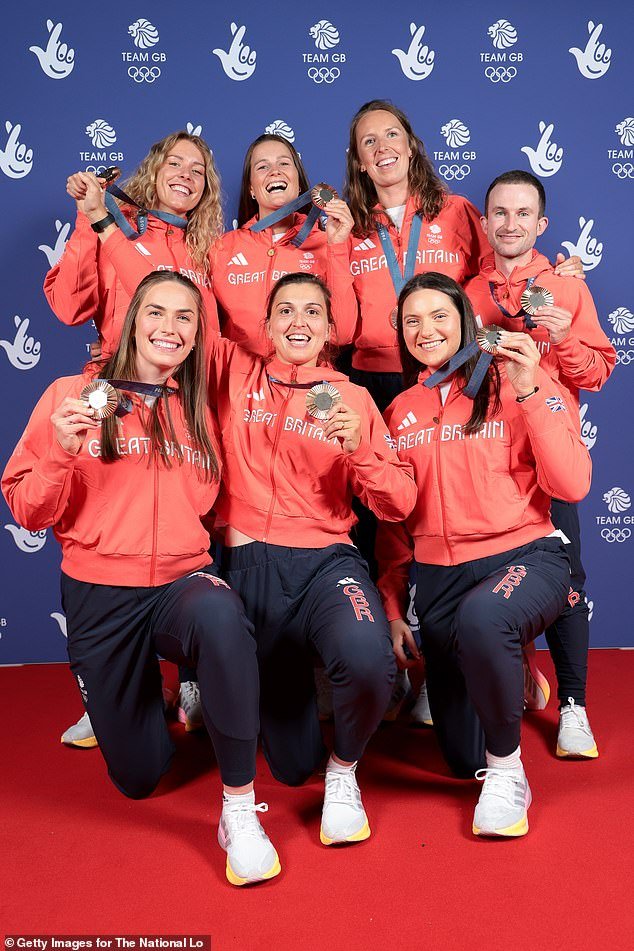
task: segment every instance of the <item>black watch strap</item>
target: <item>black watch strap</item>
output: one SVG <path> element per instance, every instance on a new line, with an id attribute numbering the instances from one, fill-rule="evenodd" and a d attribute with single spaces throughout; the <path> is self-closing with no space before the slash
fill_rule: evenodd
<path id="1" fill-rule="evenodd" d="M 105 217 L 96 222 L 90 224 L 93 231 L 100 233 L 106 230 L 106 228 L 115 223 L 115 217 L 109 212 Z"/>

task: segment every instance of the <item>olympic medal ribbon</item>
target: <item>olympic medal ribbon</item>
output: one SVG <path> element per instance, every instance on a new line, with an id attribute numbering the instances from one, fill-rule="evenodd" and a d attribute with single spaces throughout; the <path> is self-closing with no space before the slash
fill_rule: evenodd
<path id="1" fill-rule="evenodd" d="M 425 387 L 432 388 L 442 383 L 466 362 L 480 352 L 479 358 L 467 385 L 463 391 L 464 395 L 471 399 L 475 398 L 486 376 L 500 341 L 501 328 L 495 324 L 478 329 L 475 340 L 470 343 L 455 354 L 441 367 L 430 376 L 424 383 Z"/>
<path id="2" fill-rule="evenodd" d="M 129 240 L 134 240 L 142 237 L 147 228 L 148 216 L 152 216 L 171 226 L 186 230 L 188 219 L 155 209 L 147 209 L 141 206 L 124 191 L 114 184 L 108 184 L 104 194 L 104 199 L 106 207 L 113 216 L 119 228 Z M 123 202 L 139 209 L 136 218 L 137 230 L 130 224 L 121 211 L 115 198 L 119 198 Z"/>
<path id="3" fill-rule="evenodd" d="M 328 202 L 338 197 L 336 190 L 325 183 L 318 183 L 317 185 L 263 218 L 255 222 L 249 227 L 254 233 L 258 233 L 272 226 L 311 202 L 312 206 L 300 230 L 290 242 L 296 247 L 301 247 L 321 215 L 325 213 Z"/>
<path id="4" fill-rule="evenodd" d="M 377 230 L 397 298 L 403 287 L 414 274 L 419 240 L 422 226 L 422 219 L 420 214 L 416 213 L 412 222 L 407 248 L 405 265 L 402 273 L 400 268 L 388 229 L 383 223 L 377 223 Z"/>

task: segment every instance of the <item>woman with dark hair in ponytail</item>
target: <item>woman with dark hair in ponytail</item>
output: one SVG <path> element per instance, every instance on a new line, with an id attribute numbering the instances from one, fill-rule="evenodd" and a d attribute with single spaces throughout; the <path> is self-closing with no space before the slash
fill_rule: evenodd
<path id="1" fill-rule="evenodd" d="M 381 519 L 399 521 L 410 512 L 416 492 L 407 463 L 399 463 L 382 419 L 366 388 L 356 386 L 331 365 L 332 318 L 329 288 L 315 275 L 290 272 L 274 285 L 261 326 L 273 356 L 263 360 L 222 337 L 212 340 L 211 400 L 217 408 L 226 466 L 216 511 L 227 524 L 222 574 L 242 599 L 256 634 L 261 690 L 260 714 L 263 749 L 274 777 L 292 786 L 302 783 L 314 772 L 325 753 L 318 716 L 312 667 L 320 659 L 333 689 L 334 743 L 327 765 L 320 837 L 323 844 L 361 841 L 371 834 L 355 775 L 356 766 L 387 705 L 395 670 L 388 625 L 376 589 L 349 534 L 353 525 L 352 498 L 356 495 Z"/>
<path id="2" fill-rule="evenodd" d="M 150 274 L 141 282 L 129 306 L 117 349 L 97 374 L 93 363 L 83 375 L 55 380 L 41 398 L 3 475 L 2 488 L 15 520 L 34 531 L 51 527 L 62 547 L 62 603 L 66 616 L 70 662 L 111 778 L 120 791 L 134 799 L 150 795 L 169 766 L 174 750 L 165 721 L 158 654 L 172 662 L 196 667 L 198 674 L 204 721 L 212 741 L 225 791 L 217 838 L 227 853 L 226 876 L 233 885 L 273 878 L 280 870 L 278 855 L 259 824 L 253 788 L 258 727 L 258 673 L 252 629 L 239 598 L 220 577 L 208 554 L 209 537 L 200 520 L 213 507 L 219 488 L 220 464 L 216 424 L 207 406 L 204 309 L 199 288 L 179 274 L 162 271 Z"/>
<path id="3" fill-rule="evenodd" d="M 270 356 L 269 340 L 262 330 L 262 317 L 271 288 L 286 273 L 303 272 L 325 278 L 329 261 L 343 260 L 347 271 L 347 241 L 354 221 L 344 200 L 335 198 L 328 203 L 328 216 L 324 232 L 316 224 L 302 242 L 300 233 L 306 221 L 307 206 L 260 230 L 254 230 L 254 226 L 309 190 L 309 182 L 300 156 L 292 143 L 277 134 L 265 133 L 254 140 L 247 150 L 243 165 L 237 227 L 220 238 L 211 249 L 213 283 L 223 335 L 256 354 Z M 344 296 L 341 301 L 337 285 L 329 284 L 333 297 L 333 341 L 340 345 L 351 343 L 356 322 L 354 296 L 346 279 L 343 286 Z"/>
<path id="4" fill-rule="evenodd" d="M 570 589 L 570 568 L 565 550 L 550 521 L 550 501 L 553 496 L 576 502 L 589 491 L 591 468 L 590 457 L 569 414 L 561 389 L 539 366 L 540 353 L 528 334 L 478 328 L 468 298 L 455 280 L 432 271 L 410 279 L 399 296 L 397 315 L 398 343 L 405 381 L 410 386 L 391 403 L 385 415 L 400 458 L 413 465 L 419 497 L 412 513 L 401 526 L 379 525 L 377 545 L 381 590 L 398 664 L 404 669 L 421 653 L 406 622 L 410 564 L 415 562 L 416 602 L 433 724 L 446 760 L 456 775 L 484 780 L 472 828 L 477 835 L 518 836 L 528 832 L 527 810 L 532 798 L 520 757 L 520 728 L 523 709 L 522 647 L 536 637 L 562 612 Z"/>

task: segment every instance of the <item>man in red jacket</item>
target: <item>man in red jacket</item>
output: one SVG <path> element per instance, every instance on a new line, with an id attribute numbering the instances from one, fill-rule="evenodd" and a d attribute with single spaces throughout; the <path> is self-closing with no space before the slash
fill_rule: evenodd
<path id="1" fill-rule="evenodd" d="M 591 295 L 584 283 L 556 275 L 548 260 L 534 249 L 537 238 L 545 232 L 548 222 L 545 212 L 545 191 L 540 180 L 526 171 L 516 170 L 499 175 L 487 190 L 482 227 L 494 252 L 482 261 L 480 273 L 465 288 L 476 313 L 485 325 L 495 323 L 507 330 L 529 332 L 540 350 L 542 367 L 559 382 L 568 399 L 571 411 L 579 414 L 579 390 L 599 391 L 617 362 L 615 351 L 601 328 Z M 545 633 L 557 673 L 560 714 L 557 755 L 561 757 L 597 758 L 598 752 L 585 709 L 589 634 L 588 611 L 584 593 L 585 573 L 581 562 L 579 521 L 576 504 L 552 499 L 551 519 L 568 547 L 572 574 L 568 608 Z M 528 667 L 528 705 L 539 709 L 546 705 L 549 693 L 548 683 L 537 674 L 533 681 Z M 537 296 L 524 307 L 527 291 Z M 533 312 L 534 304 L 542 301 L 541 305 Z"/>

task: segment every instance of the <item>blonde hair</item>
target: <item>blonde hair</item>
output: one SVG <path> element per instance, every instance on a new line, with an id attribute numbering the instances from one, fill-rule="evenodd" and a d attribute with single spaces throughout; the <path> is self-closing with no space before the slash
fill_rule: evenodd
<path id="1" fill-rule="evenodd" d="M 221 203 L 221 188 L 219 176 L 216 170 L 211 150 L 202 138 L 183 131 L 179 131 L 167 136 L 154 144 L 137 169 L 124 185 L 124 189 L 141 207 L 152 208 L 156 203 L 156 179 L 158 171 L 179 141 L 185 140 L 197 147 L 203 156 L 205 168 L 205 186 L 202 197 L 196 207 L 187 214 L 186 245 L 193 260 L 200 269 L 206 273 L 209 267 L 209 249 L 212 242 L 223 233 L 223 221 Z"/>

